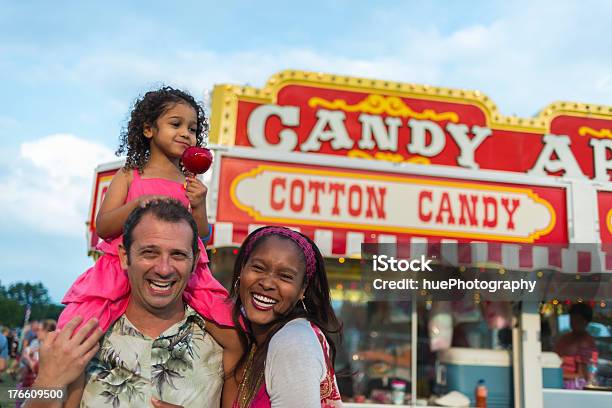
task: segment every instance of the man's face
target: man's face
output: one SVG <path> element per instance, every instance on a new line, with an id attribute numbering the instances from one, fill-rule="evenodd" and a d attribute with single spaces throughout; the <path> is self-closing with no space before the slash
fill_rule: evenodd
<path id="1" fill-rule="evenodd" d="M 193 234 L 188 222 L 182 221 L 176 223 L 159 220 L 150 214 L 145 214 L 132 232 L 133 241 L 130 250 L 129 262 L 125 248 L 120 246 L 119 254 L 123 268 L 127 270 L 131 288 L 131 302 L 137 307 L 141 307 L 154 314 L 177 306 L 182 300 L 182 295 L 195 265 L 198 254 L 193 254 L 192 247 Z"/>

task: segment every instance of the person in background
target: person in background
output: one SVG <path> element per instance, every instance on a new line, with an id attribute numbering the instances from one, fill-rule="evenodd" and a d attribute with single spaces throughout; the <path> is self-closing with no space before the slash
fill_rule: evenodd
<path id="1" fill-rule="evenodd" d="M 593 338 L 586 330 L 587 327 L 593 316 L 593 311 L 587 304 L 581 303 L 577 303 L 572 305 L 569 309 L 571 331 L 562 335 L 556 343 L 553 349 L 562 359 L 563 376 L 565 388 L 576 389 L 582 389 L 587 381 L 587 366 L 593 357 L 597 352 L 596 344 Z"/>
<path id="2" fill-rule="evenodd" d="M 17 386 L 20 389 L 30 388 L 33 385 L 38 373 L 39 364 L 39 352 L 40 346 L 45 340 L 48 334 L 56 329 L 56 321 L 51 319 L 41 322 L 37 331 L 37 337 L 30 342 L 28 347 L 23 350 L 22 357 L 22 361 L 25 366 L 21 379 Z M 16 402 L 16 408 L 20 407 L 22 403 Z"/>
<path id="3" fill-rule="evenodd" d="M 384 346 L 380 343 L 375 347 L 359 351 L 355 356 L 358 360 L 366 363 L 364 368 L 367 372 L 367 382 L 361 391 L 371 397 L 374 390 L 391 390 L 391 381 L 398 380 L 409 384 L 411 377 L 410 373 L 412 357 L 410 341 L 387 340 Z M 384 333 L 388 327 L 395 324 L 396 330 L 407 329 L 409 322 L 406 318 L 410 312 L 410 302 L 375 301 L 368 303 L 367 312 L 367 330 Z M 400 327 L 397 326 L 398 315 L 400 319 Z M 374 337 L 382 340 L 384 335 Z"/>
<path id="4" fill-rule="evenodd" d="M 30 345 L 30 344 L 33 340 L 37 338 L 37 333 L 40 327 L 40 322 L 38 321 L 32 321 L 29 325 L 29 327 L 26 326 L 24 329 L 23 344 L 22 342 L 21 350 L 23 350 Z"/>
<path id="5" fill-rule="evenodd" d="M 1 333 L 6 337 L 8 343 L 9 351 L 9 355 L 8 364 L 6 369 L 6 373 L 12 376 L 15 381 L 17 377 L 17 373 L 19 362 L 18 356 L 19 356 L 18 352 L 19 344 L 18 337 L 15 331 L 5 327 Z"/>
<path id="6" fill-rule="evenodd" d="M 8 366 L 9 354 L 10 348 L 8 340 L 5 334 L 6 333 L 5 328 L 2 328 L 0 335 L 0 377 L 7 368 Z M 0 384 L 4 381 L 0 378 Z"/>

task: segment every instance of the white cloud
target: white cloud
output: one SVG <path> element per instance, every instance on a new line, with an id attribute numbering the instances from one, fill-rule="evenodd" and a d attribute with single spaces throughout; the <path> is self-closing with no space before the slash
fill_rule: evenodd
<path id="1" fill-rule="evenodd" d="M 85 231 L 84 225 L 90 200 L 93 172 L 98 164 L 111 160 L 115 157 L 110 149 L 105 146 L 68 134 L 53 134 L 34 141 L 22 143 L 19 149 L 19 155 L 15 158 L 7 173 L 0 180 L 0 213 L 15 226 L 17 221 L 57 235 L 83 236 Z"/>

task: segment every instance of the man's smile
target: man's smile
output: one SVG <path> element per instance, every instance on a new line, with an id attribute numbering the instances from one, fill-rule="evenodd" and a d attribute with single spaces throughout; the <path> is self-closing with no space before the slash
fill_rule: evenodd
<path id="1" fill-rule="evenodd" d="M 172 293 L 172 288 L 176 282 L 176 280 L 170 281 L 155 280 L 151 280 L 147 279 L 146 281 L 151 292 L 155 295 L 167 295 Z"/>

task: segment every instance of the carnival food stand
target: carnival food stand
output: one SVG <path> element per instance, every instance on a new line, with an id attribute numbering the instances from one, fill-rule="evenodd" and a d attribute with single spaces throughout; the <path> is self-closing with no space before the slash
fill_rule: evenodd
<path id="1" fill-rule="evenodd" d="M 386 390 L 393 381 L 405 381 L 405 401 L 425 403 L 441 384 L 440 361 L 443 349 L 432 346 L 431 327 L 443 304 L 424 294 L 394 302 L 374 302 L 361 277 L 361 244 L 393 244 L 414 256 L 418 253 L 443 255 L 456 268 L 485 268 L 501 274 L 511 270 L 532 273 L 555 270 L 584 280 L 596 274 L 612 272 L 612 259 L 604 249 L 612 240 L 612 193 L 608 174 L 612 167 L 612 107 L 562 102 L 551 104 L 533 118 L 504 117 L 488 97 L 479 92 L 298 71 L 284 71 L 273 75 L 262 89 L 235 85 L 218 85 L 213 90 L 210 143 L 215 153 L 208 203 L 213 232 L 209 244 L 214 273 L 222 282 L 228 280 L 236 249 L 251 230 L 263 225 L 274 224 L 294 227 L 314 240 L 325 257 L 335 309 L 345 323 L 345 336 L 339 358 L 341 367 L 356 373 L 344 387 L 347 400 L 359 401 L 369 386 L 360 381 L 370 373 Z M 609 288 L 603 287 L 587 298 L 557 298 L 507 303 L 510 338 L 500 342 L 497 326 L 486 318 L 487 308 L 479 297 L 469 298 L 469 305 L 452 304 L 454 316 L 461 315 L 465 346 L 487 349 L 507 347 L 513 352 L 501 357 L 512 378 L 507 400 L 520 407 L 555 406 L 574 397 L 597 404 L 612 404 L 612 393 L 562 390 L 548 387 L 547 360 L 555 367 L 555 357 L 544 354 L 541 341 L 541 317 L 562 314 L 565 302 L 588 301 L 603 319 L 610 319 Z M 93 222 L 101 199 L 118 163 L 98 167 L 90 214 L 90 244 L 93 249 L 97 241 Z M 366 368 L 363 357 L 367 349 L 385 350 L 389 356 Z M 379 393 L 379 401 L 388 401 L 394 390 Z M 600 350 L 600 358 L 612 359 L 612 350 Z M 479 243 L 466 251 L 456 250 L 459 245 Z M 590 244 L 584 247 L 570 247 L 577 243 Z M 493 356 L 483 365 L 492 365 Z"/>

